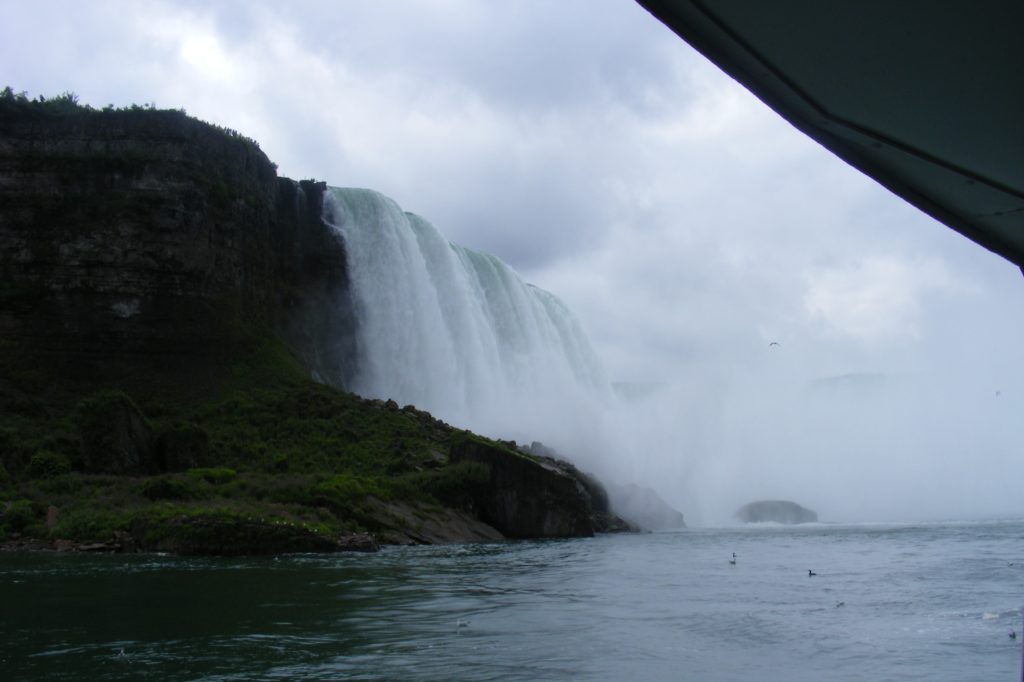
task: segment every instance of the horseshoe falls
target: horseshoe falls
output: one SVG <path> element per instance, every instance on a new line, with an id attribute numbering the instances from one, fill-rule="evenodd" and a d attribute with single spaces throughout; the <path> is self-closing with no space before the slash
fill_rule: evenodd
<path id="1" fill-rule="evenodd" d="M 366 397 L 388 399 L 422 408 L 455 425 L 494 437 L 515 439 L 521 442 L 542 441 L 573 457 L 584 450 L 592 453 L 608 447 L 613 434 L 602 431 L 602 418 L 615 400 L 608 379 L 577 319 L 557 297 L 525 282 L 498 258 L 448 242 L 428 221 L 402 210 L 395 201 L 371 190 L 331 188 L 325 201 L 324 218 L 342 236 L 347 254 L 352 303 L 356 318 L 357 368 L 348 388 Z"/>

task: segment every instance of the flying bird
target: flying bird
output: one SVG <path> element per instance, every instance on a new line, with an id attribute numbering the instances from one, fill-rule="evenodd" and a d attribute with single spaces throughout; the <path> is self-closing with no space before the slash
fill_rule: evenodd
<path id="1" fill-rule="evenodd" d="M 769 347 L 776 346 L 780 346 L 779 342 L 775 341 L 771 341 L 769 344 Z"/>

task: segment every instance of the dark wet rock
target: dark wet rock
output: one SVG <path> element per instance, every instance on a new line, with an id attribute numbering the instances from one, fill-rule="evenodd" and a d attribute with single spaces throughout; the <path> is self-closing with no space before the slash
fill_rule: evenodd
<path id="1" fill-rule="evenodd" d="M 369 498 L 366 503 L 375 520 L 375 534 L 381 543 L 397 545 L 443 544 L 498 541 L 506 538 L 503 534 L 467 510 L 410 502 Z"/>
<path id="2" fill-rule="evenodd" d="M 576 479 L 588 498 L 591 510 L 591 520 L 595 532 L 603 533 L 622 532 L 638 532 L 643 528 L 624 518 L 614 510 L 606 488 L 594 475 L 583 471 L 565 459 L 556 450 L 534 440 L 529 446 L 521 445 L 517 447 L 519 451 L 562 471 Z"/>
<path id="3" fill-rule="evenodd" d="M 113 538 L 114 551 L 121 552 L 130 553 L 138 551 L 138 544 L 134 537 L 129 532 L 118 530 L 114 531 Z"/>
<path id="4" fill-rule="evenodd" d="M 102 543 L 84 543 L 77 546 L 77 551 L 84 552 L 109 552 L 114 551 L 114 547 L 112 543 L 104 542 Z"/>
<path id="5" fill-rule="evenodd" d="M 0 543 L 0 552 L 29 552 L 52 551 L 55 549 L 53 541 L 37 538 L 29 538 L 13 537 L 19 534 L 12 534 L 8 539 Z"/>
<path id="6" fill-rule="evenodd" d="M 85 473 L 96 474 L 135 475 L 156 471 L 152 445 L 153 435 L 152 430 L 141 411 L 127 395 L 118 391 L 109 391 L 97 395 L 80 403 L 76 416 L 81 444 L 81 468 Z"/>
<path id="7" fill-rule="evenodd" d="M 325 553 L 346 551 L 375 552 L 378 546 L 373 538 L 365 535 L 349 536 L 340 538 L 318 533 L 296 524 L 248 519 L 182 515 L 174 518 L 149 521 L 139 520 L 132 526 L 131 533 L 140 551 L 166 552 L 182 555 L 215 555 L 220 556 L 271 555 L 291 553 Z"/>
<path id="8" fill-rule="evenodd" d="M 674 530 L 686 527 L 684 515 L 670 506 L 651 489 L 633 484 L 612 487 L 612 507 L 619 516 L 646 530 Z"/>
<path id="9" fill-rule="evenodd" d="M 519 445 L 517 449 L 521 452 L 564 471 L 576 479 L 590 501 L 592 523 L 595 531 L 601 533 L 624 532 L 639 532 L 642 527 L 618 514 L 613 508 L 607 489 L 594 475 L 583 471 L 567 460 L 557 451 L 538 441 L 533 441 L 529 446 Z"/>
<path id="10" fill-rule="evenodd" d="M 564 464 L 548 458 L 531 457 L 517 451 L 469 437 L 455 441 L 449 458 L 452 463 L 477 462 L 489 467 L 489 480 L 476 499 L 477 510 L 482 520 L 510 538 L 586 537 L 594 535 L 593 511 L 589 495 L 581 483 Z"/>
<path id="11" fill-rule="evenodd" d="M 815 523 L 818 519 L 817 513 L 798 504 L 790 501 L 771 500 L 753 502 L 743 506 L 736 512 L 735 517 L 739 521 L 748 523 L 771 522 L 785 524 Z"/>
<path id="12" fill-rule="evenodd" d="M 176 472 L 185 471 L 191 468 L 207 466 L 212 463 L 209 456 L 209 435 L 201 427 L 190 424 L 179 424 L 157 434 L 154 445 L 157 469 L 162 472 Z"/>
<path id="13" fill-rule="evenodd" d="M 363 533 L 343 537 L 337 540 L 337 547 L 336 551 L 345 551 L 371 553 L 379 550 L 379 544 L 373 536 Z"/>

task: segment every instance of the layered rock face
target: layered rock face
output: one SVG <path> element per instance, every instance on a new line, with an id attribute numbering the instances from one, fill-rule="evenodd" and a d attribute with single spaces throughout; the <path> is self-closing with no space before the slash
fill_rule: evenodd
<path id="1" fill-rule="evenodd" d="M 591 497 L 582 483 L 570 470 L 570 466 L 553 459 L 528 456 L 511 449 L 495 446 L 485 442 L 468 438 L 453 444 L 450 456 L 451 463 L 474 462 L 485 465 L 489 471 L 489 480 L 476 501 L 477 511 L 482 520 L 510 538 L 592 536 L 595 530 Z"/>
<path id="2" fill-rule="evenodd" d="M 736 519 L 742 522 L 749 523 L 770 522 L 786 524 L 812 523 L 818 520 L 817 513 L 798 504 L 790 501 L 771 500 L 754 502 L 743 506 L 735 514 Z"/>
<path id="3" fill-rule="evenodd" d="M 252 141 L 173 111 L 80 111 L 42 116 L 13 110 L 0 114 L 0 330 L 9 342 L 2 346 L 6 368 L 16 373 L 29 365 L 45 366 L 60 374 L 63 381 L 105 379 L 123 384 L 139 368 L 156 361 L 200 377 L 203 365 L 212 371 L 264 328 L 279 331 L 311 367 L 338 383 L 345 382 L 348 332 L 336 327 L 355 324 L 346 313 L 347 281 L 343 246 L 320 219 L 324 186 L 310 181 L 296 182 L 276 176 L 275 167 Z M 329 304 L 340 312 L 333 320 L 310 312 Z"/>

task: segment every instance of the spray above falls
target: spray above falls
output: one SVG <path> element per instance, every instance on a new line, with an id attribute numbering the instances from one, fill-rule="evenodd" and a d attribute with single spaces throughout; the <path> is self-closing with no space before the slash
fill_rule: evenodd
<path id="1" fill-rule="evenodd" d="M 450 243 L 427 220 L 403 211 L 393 200 L 371 190 L 332 188 L 325 199 L 324 218 L 342 235 L 347 253 L 352 302 L 357 320 L 356 369 L 350 388 L 361 395 L 413 404 L 455 424 L 497 437 L 544 440 L 559 447 L 578 446 L 577 437 L 613 397 L 605 372 L 575 317 L 557 297 L 524 281 L 498 258 Z"/>

